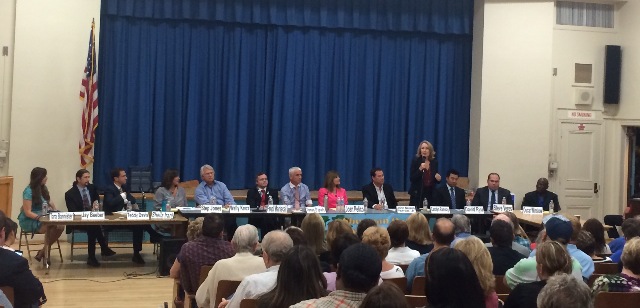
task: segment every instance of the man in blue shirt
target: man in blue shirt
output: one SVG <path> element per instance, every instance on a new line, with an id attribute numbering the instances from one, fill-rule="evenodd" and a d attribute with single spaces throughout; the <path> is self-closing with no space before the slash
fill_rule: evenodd
<path id="1" fill-rule="evenodd" d="M 471 227 L 469 218 L 467 216 L 459 214 L 454 214 L 450 221 L 454 224 L 455 236 L 454 241 L 449 245 L 452 249 L 457 241 L 463 240 L 471 236 Z"/>
<path id="2" fill-rule="evenodd" d="M 201 167 L 200 170 L 201 177 L 203 181 L 199 184 L 195 191 L 195 200 L 197 204 L 208 204 L 223 205 L 226 207 L 236 204 L 230 192 L 227 187 L 223 182 L 215 180 L 215 172 L 212 166 L 206 164 Z M 231 239 L 237 227 L 236 218 L 227 216 L 225 219 L 225 226 L 227 239 Z"/>
<path id="3" fill-rule="evenodd" d="M 286 184 L 281 188 L 280 192 L 280 196 L 285 204 L 290 208 L 296 209 L 300 209 L 306 206 L 312 206 L 312 202 L 308 186 L 302 183 L 302 172 L 301 168 L 297 167 L 291 167 L 289 170 L 289 174 L 290 182 Z"/>
<path id="4" fill-rule="evenodd" d="M 623 222 L 621 227 L 624 236 L 623 237 L 625 241 L 624 243 L 634 237 L 640 236 L 640 216 L 635 216 L 637 217 L 627 219 Z M 619 249 L 612 254 L 610 258 L 611 258 L 612 262 L 617 263 L 621 262 L 621 257 L 623 249 Z"/>
<path id="5" fill-rule="evenodd" d="M 447 218 L 439 218 L 433 228 L 433 233 L 434 247 L 432 251 L 445 247 L 449 247 L 454 239 L 455 235 L 454 224 Z M 429 254 L 427 253 L 413 260 L 407 269 L 406 274 L 408 291 L 411 291 L 413 281 L 416 276 L 425 276 L 425 262 Z"/>

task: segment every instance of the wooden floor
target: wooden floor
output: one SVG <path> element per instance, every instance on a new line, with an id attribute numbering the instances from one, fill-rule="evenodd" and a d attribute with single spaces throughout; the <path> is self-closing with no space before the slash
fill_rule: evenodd
<path id="1" fill-rule="evenodd" d="M 57 249 L 52 251 L 52 264 L 49 274 L 46 273 L 41 264 L 32 259 L 30 266 L 34 274 L 43 284 L 48 301 L 46 307 L 50 308 L 58 307 L 163 307 L 163 302 L 168 302 L 171 308 L 173 280 L 169 278 L 156 276 L 158 263 L 151 244 L 144 244 L 142 254 L 146 262 L 145 266 L 138 266 L 131 261 L 132 249 L 115 249 L 117 255 L 103 259 L 99 256 L 99 248 L 97 249 L 98 255 L 98 261 L 102 263 L 100 268 L 87 267 L 86 262 L 86 249 L 76 249 L 74 253 L 74 261 L 70 262 L 70 244 L 60 241 L 64 262 L 61 264 Z M 24 247 L 24 256 L 28 258 Z M 131 274 L 146 274 L 137 276 Z M 17 249 L 17 243 L 13 248 Z"/>

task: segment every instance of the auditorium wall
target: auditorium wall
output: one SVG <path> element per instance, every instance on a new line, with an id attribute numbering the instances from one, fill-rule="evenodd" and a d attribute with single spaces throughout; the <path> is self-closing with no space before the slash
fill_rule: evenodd
<path id="1" fill-rule="evenodd" d="M 0 0 L 0 150 L 3 150 L 2 140 L 9 140 L 11 110 L 10 109 L 11 91 L 12 87 L 11 83 L 13 67 L 13 45 L 14 35 L 15 13 L 15 0 Z M 7 158 L 0 157 L 0 176 L 6 176 L 8 173 L 8 167 Z M 8 56 L 4 56 L 2 52 L 4 46 L 9 48 Z"/>

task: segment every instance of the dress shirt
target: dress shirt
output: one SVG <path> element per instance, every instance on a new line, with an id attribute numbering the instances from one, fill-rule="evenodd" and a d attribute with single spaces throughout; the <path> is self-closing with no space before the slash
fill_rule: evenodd
<path id="1" fill-rule="evenodd" d="M 386 202 L 386 197 L 384 193 L 383 186 L 384 184 L 379 187 L 374 184 L 374 187 L 378 196 L 379 204 L 382 203 L 384 204 L 384 209 L 388 209 L 388 206 Z"/>
<path id="2" fill-rule="evenodd" d="M 424 269 L 426 260 L 429 254 L 428 253 L 420 256 L 414 259 L 410 264 L 405 275 L 407 279 L 407 287 L 408 291 L 411 291 L 413 281 L 416 276 L 425 276 L 425 272 Z"/>
<path id="3" fill-rule="evenodd" d="M 447 188 L 447 191 L 449 195 L 449 197 L 452 201 L 452 209 L 457 209 L 455 201 L 456 201 L 455 188 L 455 187 L 450 186 L 447 184 L 449 183 L 445 184 Z"/>
<path id="4" fill-rule="evenodd" d="M 345 205 L 348 204 L 347 195 L 346 190 L 343 188 L 338 188 L 336 189 L 336 193 L 332 193 L 330 192 L 325 188 L 320 188 L 318 192 L 318 205 L 320 206 L 324 206 L 324 198 L 325 194 L 327 195 L 328 207 L 330 209 L 335 209 L 337 204 L 337 201 L 338 197 L 342 197 Z"/>
<path id="5" fill-rule="evenodd" d="M 280 191 L 280 194 L 282 198 L 282 202 L 290 208 L 292 208 L 294 204 L 294 189 L 295 185 L 288 183 L 283 186 Z M 302 183 L 298 184 L 300 207 L 303 208 L 306 206 L 312 206 L 312 202 L 308 186 Z"/>
<path id="6" fill-rule="evenodd" d="M 80 193 L 81 198 L 83 201 L 83 209 L 86 210 L 91 210 L 92 208 L 92 202 L 88 188 L 85 186 L 76 185 L 76 186 Z M 85 208 L 87 207 L 84 205 L 84 200 L 85 196 L 88 200 L 88 204 L 89 208 Z"/>
<path id="7" fill-rule="evenodd" d="M 306 300 L 294 305 L 289 307 L 291 308 L 355 308 L 359 307 L 361 303 L 364 299 L 367 293 L 360 293 L 341 290 L 337 290 L 332 292 L 325 297 L 314 299 Z"/>
<path id="8" fill-rule="evenodd" d="M 236 204 L 231 194 L 226 185 L 222 182 L 218 181 L 214 181 L 212 185 L 208 185 L 203 180 L 198 186 L 195 191 L 195 199 L 198 204 L 209 204 L 212 198 L 215 197 L 216 201 L 219 205 Z"/>
<path id="9" fill-rule="evenodd" d="M 572 258 L 576 259 L 580 263 L 582 270 L 582 276 L 587 279 L 592 275 L 595 269 L 594 267 L 594 263 L 591 257 L 586 254 L 577 248 L 575 244 L 567 244 L 567 250 Z M 535 249 L 530 253 L 530 257 L 533 257 L 537 254 Z M 613 260 L 613 255 L 611 259 Z"/>
<path id="10" fill-rule="evenodd" d="M 385 279 L 389 279 L 406 277 L 403 271 L 399 266 L 395 265 L 394 265 L 392 269 L 386 271 L 382 271 L 380 274 L 380 278 Z"/>
<path id="11" fill-rule="evenodd" d="M 261 273 L 250 275 L 244 278 L 236 290 L 236 291 L 226 307 L 227 308 L 239 308 L 240 304 L 243 299 L 255 299 L 274 288 L 276 284 L 277 276 L 280 265 L 275 265 L 266 269 L 266 271 Z"/>
<path id="12" fill-rule="evenodd" d="M 414 259 L 420 256 L 419 252 L 408 247 L 404 246 L 405 247 L 395 247 L 390 249 L 386 258 L 385 259 L 387 262 L 398 265 L 410 264 Z"/>
<path id="13" fill-rule="evenodd" d="M 234 252 L 230 243 L 219 238 L 214 238 L 206 236 L 200 236 L 194 240 L 186 243 L 182 246 L 177 258 L 180 265 L 180 277 L 182 286 L 188 293 L 193 293 L 197 290 L 200 274 L 200 270 L 203 265 L 214 265 L 219 260 L 229 258 L 233 256 Z"/>
<path id="14" fill-rule="evenodd" d="M 455 245 L 458 241 L 463 240 L 471 236 L 471 233 L 465 232 L 461 232 L 457 234 L 456 233 L 454 240 L 450 245 L 451 248 L 454 248 Z"/>
<path id="15" fill-rule="evenodd" d="M 513 268 L 508 270 L 505 274 L 505 279 L 509 288 L 513 290 L 515 287 L 521 283 L 527 283 L 537 281 L 539 281 L 539 279 L 536 268 L 537 264 L 535 257 L 531 257 L 520 260 Z M 582 270 L 580 264 L 576 259 L 572 257 L 572 276 L 579 281 L 583 281 L 582 274 Z"/>

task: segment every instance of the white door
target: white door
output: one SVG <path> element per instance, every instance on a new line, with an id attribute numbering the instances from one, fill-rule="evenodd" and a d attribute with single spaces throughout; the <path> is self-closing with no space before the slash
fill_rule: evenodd
<path id="1" fill-rule="evenodd" d="M 558 181 L 560 186 L 558 192 L 560 204 L 564 213 L 571 215 L 580 215 L 583 220 L 593 217 L 601 217 L 598 209 L 600 197 L 600 186 L 601 129 L 601 125 L 597 123 L 570 123 L 564 122 L 560 124 L 561 132 L 559 147 Z"/>

